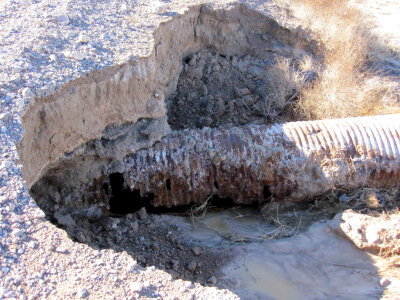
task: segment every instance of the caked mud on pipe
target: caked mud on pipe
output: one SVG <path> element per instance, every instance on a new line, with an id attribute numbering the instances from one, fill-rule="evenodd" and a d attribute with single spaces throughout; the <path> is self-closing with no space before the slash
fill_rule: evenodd
<path id="1" fill-rule="evenodd" d="M 110 174 L 108 178 L 98 181 L 93 198 L 99 197 L 107 204 L 105 208 L 110 209 L 110 203 L 123 192 L 132 197 L 125 197 L 124 201 L 150 201 L 151 205 L 169 207 L 201 202 L 211 196 L 231 199 L 238 204 L 262 203 L 266 201 L 303 201 L 322 194 L 332 189 L 350 190 L 366 186 L 373 187 L 400 187 L 400 115 L 381 116 L 318 121 L 300 122 L 291 122 L 272 126 L 252 125 L 222 129 L 187 130 L 167 136 L 151 148 L 140 150 L 124 159 L 124 169 L 122 173 Z M 114 184 L 118 177 L 119 185 Z"/>
<path id="2" fill-rule="evenodd" d="M 193 130 L 185 130 L 168 135 L 152 147 L 139 150 L 125 157 L 119 172 L 113 172 L 95 179 L 82 196 L 83 200 L 79 211 L 75 205 L 75 212 L 68 201 L 59 200 L 55 204 L 58 211 L 67 210 L 76 214 L 85 212 L 89 218 L 112 214 L 114 201 L 126 201 L 122 205 L 139 208 L 147 203 L 153 206 L 172 207 L 202 202 L 212 195 L 221 199 L 231 199 L 237 204 L 263 203 L 269 201 L 300 201 L 307 200 L 335 189 L 348 191 L 362 187 L 400 187 L 400 115 L 393 115 L 304 122 L 291 122 L 269 126 L 265 125 L 248 125 L 240 127 Z"/>

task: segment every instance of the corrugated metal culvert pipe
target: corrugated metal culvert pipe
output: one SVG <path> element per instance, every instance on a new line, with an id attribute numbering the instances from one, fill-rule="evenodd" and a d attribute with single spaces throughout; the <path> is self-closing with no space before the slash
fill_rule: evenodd
<path id="1" fill-rule="evenodd" d="M 150 149 L 143 149 L 125 158 L 125 170 L 120 176 L 123 181 L 120 187 L 142 199 L 148 199 L 152 205 L 169 207 L 205 201 L 209 195 L 215 195 L 221 198 L 231 198 L 235 203 L 242 204 L 271 201 L 300 201 L 309 199 L 333 189 L 350 190 L 365 186 L 374 187 L 400 187 L 400 114 L 391 115 L 286 123 L 269 126 L 263 125 L 249 125 L 241 127 L 194 130 L 186 130 L 167 136 Z M 119 193 L 109 176 L 105 183 L 110 188 L 103 194 L 109 201 Z"/>

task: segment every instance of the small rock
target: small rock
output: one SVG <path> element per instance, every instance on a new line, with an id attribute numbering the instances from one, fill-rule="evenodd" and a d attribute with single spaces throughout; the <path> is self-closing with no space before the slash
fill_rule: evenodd
<path id="1" fill-rule="evenodd" d="M 129 287 L 131 292 L 137 292 L 141 291 L 143 287 L 141 283 L 139 282 L 133 282 L 129 285 L 131 286 Z"/>
<path id="2" fill-rule="evenodd" d="M 197 256 L 201 254 L 201 250 L 200 247 L 195 246 L 195 247 L 192 248 L 193 253 Z"/>
<path id="3" fill-rule="evenodd" d="M 60 225 L 69 226 L 74 226 L 76 225 L 75 222 L 72 217 L 68 214 L 64 215 L 58 212 L 57 211 L 54 215 L 54 216 L 57 220 Z"/>
<path id="4" fill-rule="evenodd" d="M 254 97 L 251 95 L 247 95 L 243 97 L 243 99 L 244 103 L 248 106 L 252 106 L 254 103 Z"/>
<path id="5" fill-rule="evenodd" d="M 167 5 L 163 3 L 160 2 L 160 3 L 155 2 L 151 7 L 151 11 L 155 14 L 164 14 L 167 10 Z"/>
<path id="6" fill-rule="evenodd" d="M 73 59 L 79 61 L 85 59 L 85 56 L 82 54 L 76 51 L 65 51 L 64 54 L 67 58 Z"/>
<path id="7" fill-rule="evenodd" d="M 77 12 L 75 13 L 73 13 L 69 15 L 69 19 L 75 21 L 76 21 L 82 18 L 82 17 L 81 13 Z"/>
<path id="8" fill-rule="evenodd" d="M 89 292 L 84 288 L 82 288 L 79 292 L 79 297 L 82 298 L 87 298 L 89 296 Z"/>
<path id="9" fill-rule="evenodd" d="M 70 20 L 68 16 L 66 15 L 60 15 L 58 16 L 57 17 L 57 21 L 64 25 L 68 25 L 70 22 Z"/>
<path id="10" fill-rule="evenodd" d="M 86 35 L 81 33 L 78 38 L 77 41 L 77 43 L 85 44 L 89 42 L 89 37 Z"/>
<path id="11" fill-rule="evenodd" d="M 347 203 L 352 199 L 345 193 L 343 194 L 339 197 L 339 202 L 343 204 Z"/>
<path id="12" fill-rule="evenodd" d="M 67 249 L 60 247 L 56 247 L 58 248 L 53 248 L 52 250 L 57 253 L 64 254 L 69 254 L 69 251 Z"/>
<path id="13" fill-rule="evenodd" d="M 174 271 L 178 271 L 179 267 L 179 261 L 177 260 L 171 260 L 172 268 Z"/>
<path id="14" fill-rule="evenodd" d="M 86 214 L 88 218 L 93 219 L 98 219 L 102 216 L 102 212 L 100 208 L 95 206 L 91 206 L 86 210 Z"/>
<path id="15" fill-rule="evenodd" d="M 58 60 L 56 55 L 52 54 L 49 56 L 50 61 L 57 62 L 57 60 Z"/>
<path id="16" fill-rule="evenodd" d="M 66 36 L 68 39 L 72 39 L 76 37 L 76 36 L 75 32 L 71 31 L 69 32 L 68 32 Z"/>
<path id="17" fill-rule="evenodd" d="M 217 100 L 214 107 L 215 115 L 219 117 L 223 115 L 224 114 L 226 110 L 224 101 L 222 99 L 218 99 L 218 102 Z"/>
<path id="18" fill-rule="evenodd" d="M 133 221 L 131 224 L 131 228 L 134 233 L 138 232 L 139 228 L 139 224 L 138 224 L 137 220 Z"/>
<path id="19" fill-rule="evenodd" d="M 21 229 L 14 229 L 12 232 L 13 235 L 17 237 L 18 237 L 22 236 L 25 232 L 25 230 Z"/>
<path id="20" fill-rule="evenodd" d="M 124 12 L 128 11 L 128 7 L 126 3 L 122 3 L 121 6 L 121 11 Z"/>
<path id="21" fill-rule="evenodd" d="M 105 220 L 103 225 L 105 229 L 110 230 L 110 231 L 113 230 L 117 229 L 120 223 L 120 219 L 116 218 L 112 218 L 110 217 Z"/>
<path id="22" fill-rule="evenodd" d="M 220 66 L 217 64 L 216 64 L 212 66 L 212 70 L 215 72 L 219 72 L 220 70 Z"/>
<path id="23" fill-rule="evenodd" d="M 38 247 L 38 243 L 32 240 L 33 241 L 31 241 L 27 244 L 29 248 L 33 249 L 37 249 Z"/>
<path id="24" fill-rule="evenodd" d="M 85 234 L 82 232 L 78 232 L 77 236 L 76 237 L 79 242 L 84 243 L 87 241 Z"/>
<path id="25" fill-rule="evenodd" d="M 197 123 L 198 123 L 197 125 L 201 128 L 206 127 L 210 127 L 211 123 L 212 125 L 213 120 L 209 117 L 200 117 Z"/>
<path id="26" fill-rule="evenodd" d="M 151 249 L 155 252 L 159 252 L 160 248 L 158 244 L 156 243 L 152 243 L 151 245 Z"/>
<path id="27" fill-rule="evenodd" d="M 194 272 L 196 268 L 197 264 L 195 261 L 191 261 L 188 265 L 187 268 L 190 272 Z"/>
<path id="28" fill-rule="evenodd" d="M 32 92 L 30 88 L 27 87 L 23 89 L 21 93 L 24 98 L 29 98 L 29 99 L 34 97 L 35 96 L 33 92 Z"/>
<path id="29" fill-rule="evenodd" d="M 19 97 L 16 101 L 17 106 L 20 107 L 24 106 L 25 103 L 24 99 L 20 98 Z"/>
<path id="30" fill-rule="evenodd" d="M 387 278 L 383 278 L 380 280 L 380 284 L 382 287 L 386 287 L 390 285 L 391 283 L 391 281 Z"/>
<path id="31" fill-rule="evenodd" d="M 128 265 L 128 271 L 133 272 L 135 269 L 136 271 L 137 263 L 136 261 L 133 262 Z"/>
<path id="32" fill-rule="evenodd" d="M 252 93 L 251 92 L 248 88 L 241 88 L 243 89 L 236 88 L 235 91 L 236 98 L 237 97 L 241 98 Z"/>
<path id="33" fill-rule="evenodd" d="M 180 241 L 178 241 L 176 247 L 177 245 L 177 248 L 181 250 L 185 250 L 185 248 Z"/>
<path id="34" fill-rule="evenodd" d="M 45 213 L 41 210 L 39 209 L 34 213 L 34 217 L 37 218 L 43 218 L 45 217 Z"/>
<path id="35" fill-rule="evenodd" d="M 239 279 L 235 278 L 234 278 L 232 279 L 231 280 L 231 285 L 233 288 L 237 288 L 240 287 L 240 283 Z"/>
<path id="36" fill-rule="evenodd" d="M 9 114 L 7 113 L 1 113 L 0 116 L 0 120 L 3 121 L 7 120 L 9 118 Z"/>
<path id="37" fill-rule="evenodd" d="M 148 215 L 147 214 L 146 208 L 144 207 L 142 207 L 138 212 L 138 216 L 140 220 L 142 220 L 146 219 Z"/>
<path id="38" fill-rule="evenodd" d="M 8 198 L 4 196 L 0 196 L 0 205 L 1 205 L 6 201 L 7 201 Z"/>
<path id="39" fill-rule="evenodd" d="M 207 282 L 210 284 L 216 284 L 217 282 L 217 280 L 215 276 L 213 276 L 209 278 Z"/>

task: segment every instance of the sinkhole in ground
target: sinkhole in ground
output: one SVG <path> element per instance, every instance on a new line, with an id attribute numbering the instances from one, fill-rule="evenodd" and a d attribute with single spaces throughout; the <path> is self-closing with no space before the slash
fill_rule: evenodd
<path id="1" fill-rule="evenodd" d="M 31 195 L 53 223 L 66 230 L 72 239 L 98 249 L 113 249 L 118 252 L 125 251 L 143 266 L 155 266 L 178 278 L 229 289 L 246 298 L 307 298 L 311 293 L 318 292 L 321 298 L 332 294 L 332 289 L 351 294 L 368 275 L 368 287 L 380 281 L 364 271 L 371 269 L 366 258 L 354 253 L 354 247 L 335 237 L 331 227 L 321 224 L 347 208 L 365 209 L 338 189 L 327 196 L 324 187 L 330 171 L 356 182 L 357 172 L 349 174 L 352 169 L 329 160 L 333 167 L 324 172 L 322 163 L 310 167 L 298 147 L 284 138 L 282 132 L 296 134 L 306 127 L 289 125 L 287 132 L 279 125 L 264 126 L 295 119 L 293 111 L 301 88 L 313 83 L 318 76 L 316 72 L 301 65 L 304 58 L 320 61 L 317 45 L 303 30 L 285 26 L 276 20 L 239 4 L 226 9 L 213 9 L 208 6 L 196 6 L 160 25 L 154 32 L 154 45 L 149 53 L 141 58 L 94 72 L 67 84 L 55 92 L 35 101 L 23 117 L 25 132 L 19 148 L 24 177 Z M 308 122 L 307 134 L 295 142 L 300 145 L 326 131 L 323 127 L 314 129 Z M 319 221 L 323 221 L 306 235 L 292 237 Z M 330 151 L 321 151 L 308 157 L 324 160 Z M 373 205 L 381 208 L 386 199 L 376 195 Z M 354 272 L 354 258 L 361 267 Z M 341 251 L 338 260 L 334 252 L 335 247 Z M 344 275 L 346 268 L 351 269 L 351 276 Z M 320 263 L 322 256 L 330 263 Z M 330 139 L 327 133 L 321 140 Z M 393 175 L 386 182 L 397 179 Z M 309 194 L 319 196 L 312 200 Z M 300 292 L 293 283 L 301 286 Z"/>
<path id="2" fill-rule="evenodd" d="M 180 134 L 188 129 L 221 128 L 239 127 L 250 124 L 266 124 L 293 119 L 293 106 L 302 85 L 311 84 L 316 75 L 313 70 L 299 69 L 298 62 L 305 57 L 318 58 L 316 44 L 300 29 L 286 28 L 273 19 L 252 10 L 243 5 L 238 5 L 228 10 L 214 10 L 205 6 L 194 7 L 184 14 L 161 24 L 154 34 L 154 48 L 150 56 L 102 71 L 97 71 L 89 76 L 72 82 L 29 109 L 24 119 L 26 132 L 20 148 L 24 166 L 24 171 L 31 194 L 48 215 L 60 214 L 83 215 L 91 219 L 114 214 L 113 210 L 121 215 L 123 206 L 115 198 L 134 199 L 125 214 L 142 207 L 172 207 L 189 205 L 204 201 L 208 196 L 217 199 L 232 199 L 236 203 L 251 204 L 259 198 L 261 202 L 270 200 L 271 193 L 267 184 L 257 185 L 254 198 L 245 200 L 246 192 L 234 192 L 236 188 L 241 191 L 243 182 L 236 178 L 228 183 L 217 174 L 204 192 L 184 198 L 186 192 L 195 181 L 185 182 L 179 178 L 144 174 L 135 188 L 129 177 L 127 167 L 129 163 L 144 168 L 160 159 L 155 152 L 163 138 Z M 286 78 L 291 69 L 301 74 L 302 81 L 289 85 Z M 186 168 L 185 153 L 176 161 L 171 161 L 171 168 Z M 123 174 L 119 187 L 111 191 L 118 173 Z M 241 200 L 235 199 L 239 193 L 244 193 Z M 279 68 L 283 62 L 286 69 Z M 36 160 L 30 159 L 35 154 Z"/>
<path id="3" fill-rule="evenodd" d="M 240 166 L 231 171 L 242 175 L 226 179 L 210 166 L 198 164 L 195 157 L 192 165 L 186 163 L 190 154 L 178 151 L 188 132 L 193 136 L 192 144 L 209 146 L 207 139 L 195 140 L 210 129 L 230 130 L 251 124 L 258 125 L 293 120 L 293 106 L 303 85 L 311 84 L 317 75 L 313 70 L 301 70 L 297 63 L 305 57 L 318 58 L 316 43 L 303 31 L 283 26 L 275 20 L 240 4 L 228 10 L 216 10 L 203 6 L 195 7 L 163 24 L 154 33 L 154 47 L 148 57 L 93 73 L 69 83 L 57 91 L 31 106 L 24 117 L 25 135 L 20 147 L 25 176 L 31 195 L 52 221 L 66 230 L 73 239 L 96 248 L 112 248 L 118 251 L 126 251 L 143 265 L 156 265 L 177 277 L 214 285 L 208 280 L 233 256 L 234 248 L 228 245 L 237 242 L 257 242 L 266 231 L 277 237 L 289 236 L 308 227 L 314 219 L 332 217 L 333 208 L 313 214 L 299 225 L 299 214 L 292 213 L 302 208 L 307 215 L 312 203 L 296 204 L 296 210 L 288 207 L 278 222 L 268 216 L 275 216 L 275 205 L 262 212 L 258 209 L 278 196 L 265 181 L 250 187 L 257 179 Z M 183 174 L 189 174 L 193 166 L 197 166 L 199 171 L 189 179 L 158 172 L 158 168 L 177 170 Z M 290 69 L 302 75 L 302 81 L 293 83 L 285 77 Z M 189 238 L 183 234 L 197 227 L 213 231 L 214 235 L 206 230 Z M 146 168 L 152 164 L 152 172 L 138 176 L 132 168 Z M 221 286 L 233 284 L 228 278 L 217 281 Z M 198 192 L 193 192 L 189 187 L 195 184 L 201 186 Z M 168 152 L 162 151 L 165 144 L 174 149 Z M 229 216 L 228 224 L 221 220 Z M 210 172 L 209 179 L 203 172 Z"/>

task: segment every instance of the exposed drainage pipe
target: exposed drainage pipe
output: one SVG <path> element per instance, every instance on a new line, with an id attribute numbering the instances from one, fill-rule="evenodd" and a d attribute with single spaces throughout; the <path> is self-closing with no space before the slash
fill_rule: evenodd
<path id="1" fill-rule="evenodd" d="M 221 198 L 230 198 L 241 204 L 249 204 L 255 201 L 262 203 L 270 200 L 299 201 L 308 199 L 324 193 L 332 189 L 350 190 L 366 186 L 373 187 L 400 187 L 400 114 L 379 116 L 300 122 L 292 122 L 270 126 L 256 125 L 219 129 L 185 130 L 166 137 L 149 149 L 143 149 L 125 158 L 125 170 L 123 174 L 125 187 L 141 197 L 147 197 L 153 206 L 164 206 L 168 207 L 204 201 L 209 195 L 216 195 Z M 107 190 L 104 196 L 112 195 L 113 191 Z"/>

